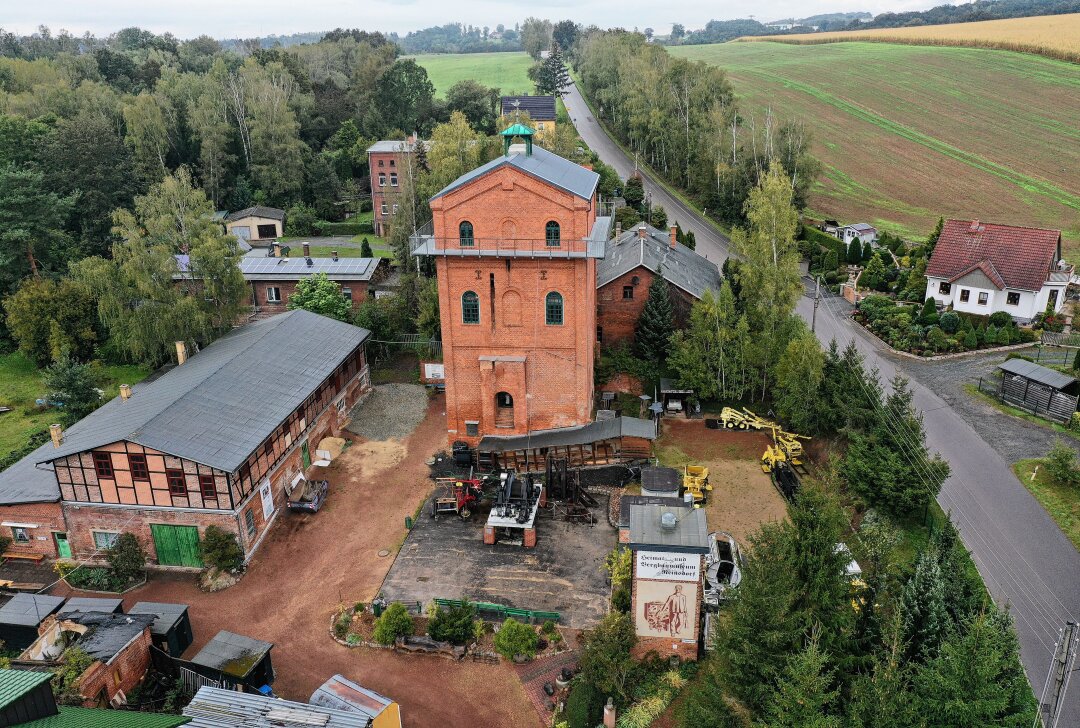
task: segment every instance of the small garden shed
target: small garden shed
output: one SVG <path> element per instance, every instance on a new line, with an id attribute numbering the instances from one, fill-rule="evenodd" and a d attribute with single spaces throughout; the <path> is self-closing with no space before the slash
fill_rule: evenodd
<path id="1" fill-rule="evenodd" d="M 180 657 L 193 641 L 193 633 L 187 605 L 170 603 L 138 602 L 129 609 L 129 614 L 155 614 L 157 618 L 151 626 L 151 636 L 154 645 L 174 657 Z"/>
<path id="2" fill-rule="evenodd" d="M 1022 359 L 1017 358 L 1005 361 L 998 367 L 1003 372 L 999 395 L 1002 400 L 1018 407 L 1031 411 L 1035 414 L 1063 423 L 1068 423 L 1076 411 L 1080 386 L 1077 379 L 1047 367 Z"/>
<path id="3" fill-rule="evenodd" d="M 239 686 L 250 692 L 259 692 L 260 688 L 272 684 L 275 677 L 270 656 L 273 644 L 222 630 L 191 660 L 192 668 L 205 676 L 229 685 Z"/>
<path id="4" fill-rule="evenodd" d="M 64 597 L 23 593 L 18 593 L 0 609 L 0 638 L 8 650 L 23 651 L 39 638 L 38 629 L 44 620 L 60 610 L 65 601 Z"/>
<path id="5" fill-rule="evenodd" d="M 89 613 L 121 613 L 122 609 L 122 598 L 71 597 L 65 602 L 61 610 L 61 614 L 64 615 L 76 612 Z"/>

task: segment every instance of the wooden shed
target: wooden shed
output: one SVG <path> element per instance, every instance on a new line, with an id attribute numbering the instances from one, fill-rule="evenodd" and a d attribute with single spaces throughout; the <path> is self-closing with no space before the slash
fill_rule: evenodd
<path id="1" fill-rule="evenodd" d="M 37 640 L 39 636 L 38 629 L 43 621 L 60 610 L 65 601 L 64 597 L 24 593 L 18 593 L 0 609 L 0 638 L 8 650 L 23 651 Z"/>
<path id="2" fill-rule="evenodd" d="M 205 676 L 228 685 L 238 686 L 250 692 L 259 692 L 260 688 L 272 684 L 275 677 L 270 656 L 273 644 L 223 630 L 222 629 L 191 661 L 192 668 Z"/>
<path id="3" fill-rule="evenodd" d="M 999 397 L 1008 403 L 1052 420 L 1067 424 L 1077 410 L 1078 395 L 1080 395 L 1080 384 L 1077 379 L 1060 372 L 1026 360 L 1017 358 L 1008 360 L 999 365 L 1002 375 Z"/>
<path id="4" fill-rule="evenodd" d="M 129 614 L 155 614 L 157 618 L 151 626 L 151 637 L 155 646 L 174 657 L 180 657 L 193 641 L 193 633 L 187 605 L 170 603 L 138 602 L 129 609 Z"/>
<path id="5" fill-rule="evenodd" d="M 75 612 L 90 613 L 121 613 L 122 609 L 122 599 L 116 598 L 72 597 L 65 602 L 60 612 L 61 616 Z"/>

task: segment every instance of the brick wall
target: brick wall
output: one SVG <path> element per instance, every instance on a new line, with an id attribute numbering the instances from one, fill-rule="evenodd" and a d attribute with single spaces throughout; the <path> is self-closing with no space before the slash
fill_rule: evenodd
<path id="1" fill-rule="evenodd" d="M 111 700 L 121 689 L 127 697 L 135 687 L 141 683 L 150 665 L 150 647 L 152 643 L 150 629 L 146 628 L 140 636 L 115 656 L 110 665 L 97 660 L 82 675 L 78 684 L 80 694 L 85 698 L 84 705 L 88 707 L 96 707 L 98 699 L 103 693 L 106 701 Z"/>
<path id="2" fill-rule="evenodd" d="M 647 267 L 640 266 L 599 288 L 597 292 L 597 326 L 602 329 L 602 344 L 606 347 L 624 343 L 631 344 L 634 338 L 637 322 L 648 299 L 649 288 L 655 276 Z M 669 284 L 669 293 L 675 313 L 675 329 L 681 329 L 687 325 L 691 307 L 697 299 L 682 289 Z M 633 288 L 633 299 L 624 298 L 624 287 Z M 639 282 L 634 283 L 635 276 Z"/>
<path id="3" fill-rule="evenodd" d="M 393 217 L 393 203 L 400 202 L 401 177 L 405 172 L 405 158 L 407 153 L 403 151 L 390 151 L 369 153 L 370 180 L 373 206 L 373 224 L 376 235 L 385 236 L 387 232 L 386 228 Z M 394 187 L 391 183 L 391 173 L 399 174 L 398 186 Z M 388 213 L 384 216 L 380 208 L 384 203 L 388 205 Z M 380 173 L 385 175 L 385 185 L 379 185 L 379 177 Z"/>
<path id="4" fill-rule="evenodd" d="M 295 291 L 298 280 L 282 280 L 280 281 L 250 281 L 253 304 L 258 315 L 271 315 L 287 311 L 287 302 Z M 350 288 L 352 293 L 352 305 L 354 312 L 368 296 L 373 281 L 359 280 L 335 280 L 343 288 Z M 275 303 L 267 301 L 267 288 L 278 287 L 280 295 L 280 301 Z"/>
<path id="5" fill-rule="evenodd" d="M 56 545 L 52 533 L 67 531 L 60 502 L 51 503 L 35 503 L 16 505 L 0 506 L 0 522 L 36 525 L 37 528 L 27 529 L 30 541 L 26 543 L 20 543 L 13 540 L 7 551 L 16 553 L 39 554 L 49 558 L 57 557 Z M 13 537 L 12 526 L 0 526 L 0 536 Z"/>

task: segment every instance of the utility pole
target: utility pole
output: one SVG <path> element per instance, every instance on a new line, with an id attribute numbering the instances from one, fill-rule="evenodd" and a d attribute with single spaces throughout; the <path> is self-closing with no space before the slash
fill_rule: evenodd
<path id="1" fill-rule="evenodd" d="M 820 275 L 816 277 L 815 282 L 816 287 L 815 290 L 814 302 L 812 318 L 812 333 L 816 333 L 816 316 L 820 301 Z"/>
<path id="2" fill-rule="evenodd" d="M 1071 676 L 1075 668 L 1077 643 L 1080 638 L 1080 631 L 1076 622 L 1068 621 L 1060 632 L 1046 681 L 1039 702 L 1039 712 L 1033 725 L 1038 726 L 1041 717 L 1043 728 L 1058 728 L 1061 715 L 1061 709 Z"/>

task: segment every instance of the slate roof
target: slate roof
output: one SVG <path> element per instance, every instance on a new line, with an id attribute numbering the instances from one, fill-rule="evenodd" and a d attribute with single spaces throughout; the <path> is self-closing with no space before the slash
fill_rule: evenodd
<path id="1" fill-rule="evenodd" d="M 708 532 L 704 509 L 675 509 L 665 505 L 648 504 L 630 506 L 630 548 L 637 547 L 650 550 L 707 553 L 708 549 Z M 666 512 L 675 513 L 677 520 L 677 526 L 670 531 L 661 528 L 661 516 Z"/>
<path id="2" fill-rule="evenodd" d="M 192 663 L 218 671 L 224 674 L 241 680 L 247 677 L 272 648 L 273 644 L 227 631 L 222 629 L 192 659 Z"/>
<path id="3" fill-rule="evenodd" d="M 310 728 L 315 725 L 324 728 L 368 728 L 369 718 L 365 713 L 354 713 L 254 694 L 203 686 L 183 711 L 183 715 L 191 718 L 190 728 Z"/>
<path id="4" fill-rule="evenodd" d="M 56 450 L 48 441 L 0 473 L 0 505 L 15 505 L 31 503 L 56 502 L 60 500 L 60 493 L 55 474 L 52 469 L 44 465 L 37 464 L 52 457 Z"/>
<path id="5" fill-rule="evenodd" d="M 595 172 L 540 147 L 534 144 L 531 155 L 513 151 L 508 155 L 501 156 L 459 177 L 433 196 L 431 199 L 436 199 L 483 176 L 492 171 L 506 165 L 510 166 L 576 196 L 588 200 L 592 198 L 599 181 L 599 175 Z"/>
<path id="6" fill-rule="evenodd" d="M 190 717 L 132 711 L 59 706 L 59 714 L 19 724 L 19 728 L 174 728 L 189 723 Z"/>
<path id="7" fill-rule="evenodd" d="M 1027 360 L 1017 358 L 1005 361 L 998 366 L 1006 374 L 1023 377 L 1058 390 L 1063 390 L 1078 381 L 1077 379 Z"/>
<path id="8" fill-rule="evenodd" d="M 537 96 L 526 95 L 522 96 L 501 96 L 501 115 L 506 116 L 512 116 L 515 111 L 520 111 L 528 113 L 530 119 L 534 121 L 555 121 L 557 117 L 556 101 L 554 96 Z"/>
<path id="9" fill-rule="evenodd" d="M 672 247 L 670 243 L 670 234 L 645 224 L 646 235 L 642 238 L 636 227 L 607 242 L 605 257 L 597 262 L 597 285 L 598 289 L 639 267 L 644 267 L 655 274 L 659 272 L 671 284 L 700 299 L 706 290 L 718 291 L 723 280 L 717 265 L 678 242 Z"/>
<path id="10" fill-rule="evenodd" d="M 581 426 L 535 431 L 526 435 L 498 436 L 487 435 L 482 438 L 477 449 L 482 452 L 509 452 L 515 450 L 586 444 L 623 436 L 656 439 L 655 423 L 651 420 L 647 420 L 631 417 L 618 417 L 605 420 L 598 420 Z"/>
<path id="11" fill-rule="evenodd" d="M 18 593 L 8 602 L 0 608 L 0 624 L 36 627 L 48 616 L 58 611 L 64 602 L 65 598 L 56 596 L 24 593 Z"/>
<path id="12" fill-rule="evenodd" d="M 224 219 L 228 222 L 232 222 L 249 217 L 258 217 L 279 220 L 284 220 L 285 215 L 285 211 L 281 209 L 262 206 L 254 206 L 238 211 L 227 214 Z"/>
<path id="13" fill-rule="evenodd" d="M 1022 227 L 962 220 L 949 220 L 945 223 L 928 265 L 926 275 L 930 277 L 955 280 L 986 261 L 997 275 L 986 274 L 1001 288 L 1035 291 L 1040 290 L 1054 268 L 1060 256 L 1061 232 L 1056 230 Z"/>
<path id="14" fill-rule="evenodd" d="M 146 629 L 156 618 L 152 615 L 133 615 L 79 612 L 60 616 L 65 619 L 87 627 L 87 631 L 77 639 L 75 644 L 90 656 L 107 664 Z"/>
<path id="15" fill-rule="evenodd" d="M 46 461 L 120 441 L 126 440 L 228 472 L 235 472 L 251 454 L 333 371 L 371 333 L 364 329 L 302 310 L 295 310 L 235 329 L 150 384 L 135 385 L 130 400 L 113 399 L 66 431 L 60 449 L 47 444 L 30 455 L 34 461 Z M 5 495 L 8 471 L 0 475 L 0 503 L 9 502 Z"/>
<path id="16" fill-rule="evenodd" d="M 352 280 L 369 281 L 377 269 L 382 258 L 340 258 L 336 261 L 330 257 L 313 257 L 307 260 L 301 255 L 296 257 L 244 256 L 240 261 L 240 270 L 246 280 L 295 280 L 318 273 L 325 273 L 330 280 Z"/>
<path id="17" fill-rule="evenodd" d="M 151 634 L 158 636 L 166 636 L 171 629 L 177 624 L 189 607 L 183 604 L 144 602 L 138 602 L 129 609 L 128 614 L 144 614 L 156 616 L 151 626 Z"/>
<path id="18" fill-rule="evenodd" d="M 62 616 L 79 612 L 84 613 L 117 613 L 121 611 L 123 600 L 119 598 L 70 597 L 64 604 L 60 613 L 61 618 Z"/>
<path id="19" fill-rule="evenodd" d="M 0 668 L 0 709 L 4 708 L 22 697 L 44 682 L 48 682 L 53 676 L 52 672 L 42 672 L 22 670 L 4 669 Z"/>

